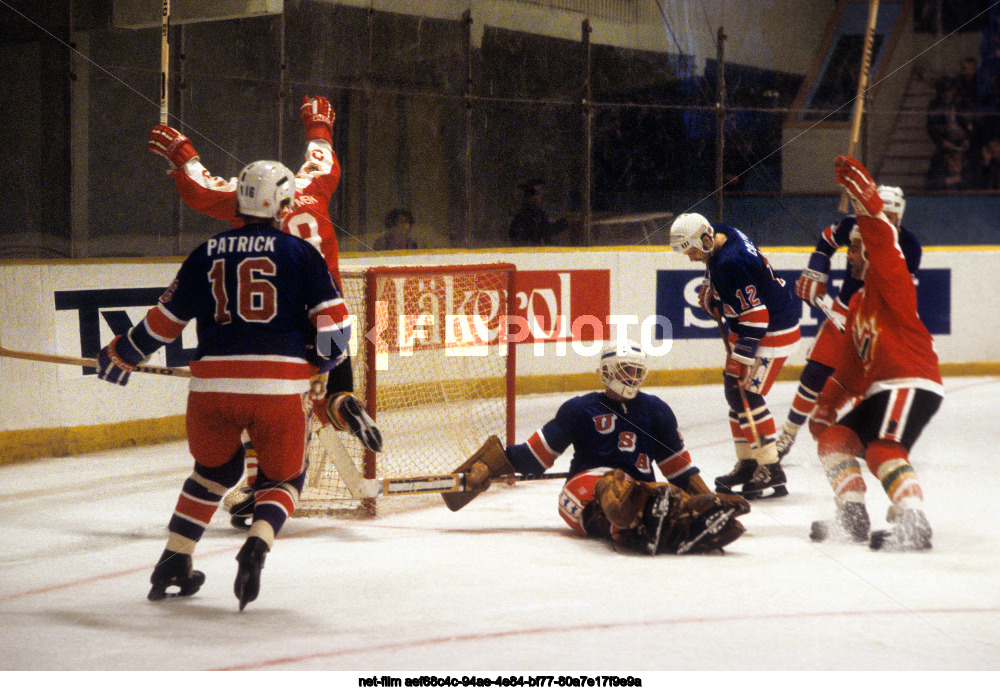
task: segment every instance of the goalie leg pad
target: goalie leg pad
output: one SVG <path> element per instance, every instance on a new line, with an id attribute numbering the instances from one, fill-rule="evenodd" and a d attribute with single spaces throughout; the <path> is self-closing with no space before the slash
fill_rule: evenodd
<path id="1" fill-rule="evenodd" d="M 508 460 L 502 444 L 496 435 L 491 435 L 475 453 L 453 472 L 458 473 L 469 473 L 477 462 L 485 464 L 489 469 L 491 478 L 514 474 L 516 472 Z M 451 511 L 457 511 L 469 503 L 486 488 L 482 490 L 461 492 L 451 492 L 442 494 L 442 498 Z"/>
<path id="2" fill-rule="evenodd" d="M 723 505 L 718 498 L 711 495 L 699 495 L 688 497 L 682 493 L 678 492 L 670 496 L 670 505 L 664 507 L 664 497 L 657 497 L 649 512 L 651 521 L 658 521 L 658 525 L 646 527 L 650 539 L 648 548 L 649 554 L 695 554 L 720 550 L 740 537 L 746 529 L 735 518 L 736 508 Z"/>

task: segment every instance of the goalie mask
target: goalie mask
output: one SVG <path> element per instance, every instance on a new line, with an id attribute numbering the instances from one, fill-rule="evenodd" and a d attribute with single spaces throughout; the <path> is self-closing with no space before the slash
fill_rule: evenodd
<path id="1" fill-rule="evenodd" d="M 894 224 L 898 227 L 901 226 L 903 215 L 905 208 L 905 198 L 901 187 L 895 187 L 882 185 L 877 187 L 877 193 L 883 202 L 883 211 L 887 213 L 895 213 L 898 221 Z"/>
<path id="2" fill-rule="evenodd" d="M 703 237 L 708 234 L 710 238 L 714 235 L 713 227 L 704 216 L 696 213 L 685 213 L 677 217 L 671 226 L 670 233 L 670 244 L 673 250 L 685 254 L 692 249 L 704 250 Z"/>
<path id="3" fill-rule="evenodd" d="M 259 218 L 278 219 L 285 205 L 291 204 L 295 193 L 295 183 L 294 174 L 280 162 L 263 160 L 251 163 L 244 167 L 239 175 L 237 191 L 238 209 L 240 214 Z"/>
<path id="4" fill-rule="evenodd" d="M 638 344 L 630 340 L 626 340 L 613 347 L 606 350 L 602 353 L 599 366 L 597 371 L 605 387 L 625 400 L 631 400 L 636 396 L 648 372 L 648 367 L 645 354 Z"/>

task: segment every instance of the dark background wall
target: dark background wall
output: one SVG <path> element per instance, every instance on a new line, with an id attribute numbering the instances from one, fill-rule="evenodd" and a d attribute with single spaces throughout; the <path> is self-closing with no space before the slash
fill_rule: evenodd
<path id="1" fill-rule="evenodd" d="M 582 104 L 587 71 L 582 42 L 486 27 L 468 63 L 464 22 L 425 18 L 303 0 L 286 2 L 284 16 L 175 25 L 171 30 L 171 125 L 188 135 L 212 172 L 228 178 L 253 159 L 278 158 L 297 169 L 304 147 L 298 109 L 303 94 L 327 95 L 336 109 L 335 146 L 345 173 L 330 210 L 345 250 L 365 249 L 389 208 L 408 207 L 440 246 L 496 247 L 507 244 L 506 228 L 519 202 L 518 185 L 531 177 L 545 179 L 545 206 L 554 214 L 581 211 L 587 149 L 592 153 L 592 210 L 604 214 L 698 209 L 713 217 L 717 118 L 712 110 L 719 65 L 710 59 L 700 74 L 691 56 L 592 45 L 593 127 L 588 141 Z M 159 29 L 114 28 L 111 0 L 52 0 L 30 3 L 7 0 L 0 8 L 0 172 L 6 189 L 0 196 L 0 257 L 182 255 L 220 228 L 218 222 L 188 211 L 179 203 L 164 161 L 145 151 L 147 130 L 158 121 Z M 727 98 L 724 220 L 744 227 L 760 244 L 809 245 L 837 207 L 831 197 L 781 195 L 780 143 L 783 114 L 805 76 L 727 63 Z M 994 195 L 910 195 L 907 216 L 913 226 L 933 226 L 931 244 L 998 244 Z M 471 177 L 465 178 L 467 132 Z"/>

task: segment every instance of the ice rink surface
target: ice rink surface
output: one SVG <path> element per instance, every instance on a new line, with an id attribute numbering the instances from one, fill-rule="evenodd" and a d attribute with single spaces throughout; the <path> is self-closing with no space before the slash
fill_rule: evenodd
<path id="1" fill-rule="evenodd" d="M 615 552 L 607 543 L 577 538 L 555 511 L 560 479 L 493 489 L 454 514 L 437 499 L 427 507 L 366 520 L 307 518 L 290 519 L 265 564 L 260 597 L 240 614 L 234 594 L 235 556 L 244 539 L 220 509 L 196 552 L 195 565 L 208 579 L 197 595 L 153 604 L 146 600 L 152 566 L 164 547 L 167 521 L 191 462 L 184 442 L 0 467 L 0 670 L 331 670 L 345 672 L 349 688 L 358 688 L 357 674 L 520 672 L 554 674 L 611 672 L 642 675 L 647 689 L 671 670 L 820 670 L 993 671 L 1000 668 L 1000 422 L 1000 377 L 947 379 L 945 402 L 912 453 L 934 532 L 934 549 L 924 553 L 875 553 L 866 546 L 840 542 L 810 543 L 810 521 L 833 516 L 832 494 L 806 430 L 786 460 L 789 497 L 757 503 L 743 521 L 749 531 L 721 555 L 649 557 Z M 710 483 L 734 463 L 721 386 L 650 388 L 674 408 L 692 456 Z M 566 394 L 518 398 L 518 442 L 550 418 Z M 865 470 L 873 527 L 883 527 L 887 500 L 877 481 Z M 789 407 L 795 384 L 779 382 L 769 399 L 780 425 Z M 147 685 L 163 677 L 144 676 L 136 683 Z"/>

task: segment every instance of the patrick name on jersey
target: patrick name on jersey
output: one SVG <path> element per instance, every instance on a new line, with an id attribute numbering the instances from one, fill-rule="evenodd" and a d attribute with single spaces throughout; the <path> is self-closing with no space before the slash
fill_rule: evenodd
<path id="1" fill-rule="evenodd" d="M 260 253 L 264 252 L 275 253 L 275 238 L 263 236 L 240 236 L 238 237 L 215 237 L 208 240 L 206 244 L 206 255 L 211 256 L 232 252 L 241 253 Z"/>

